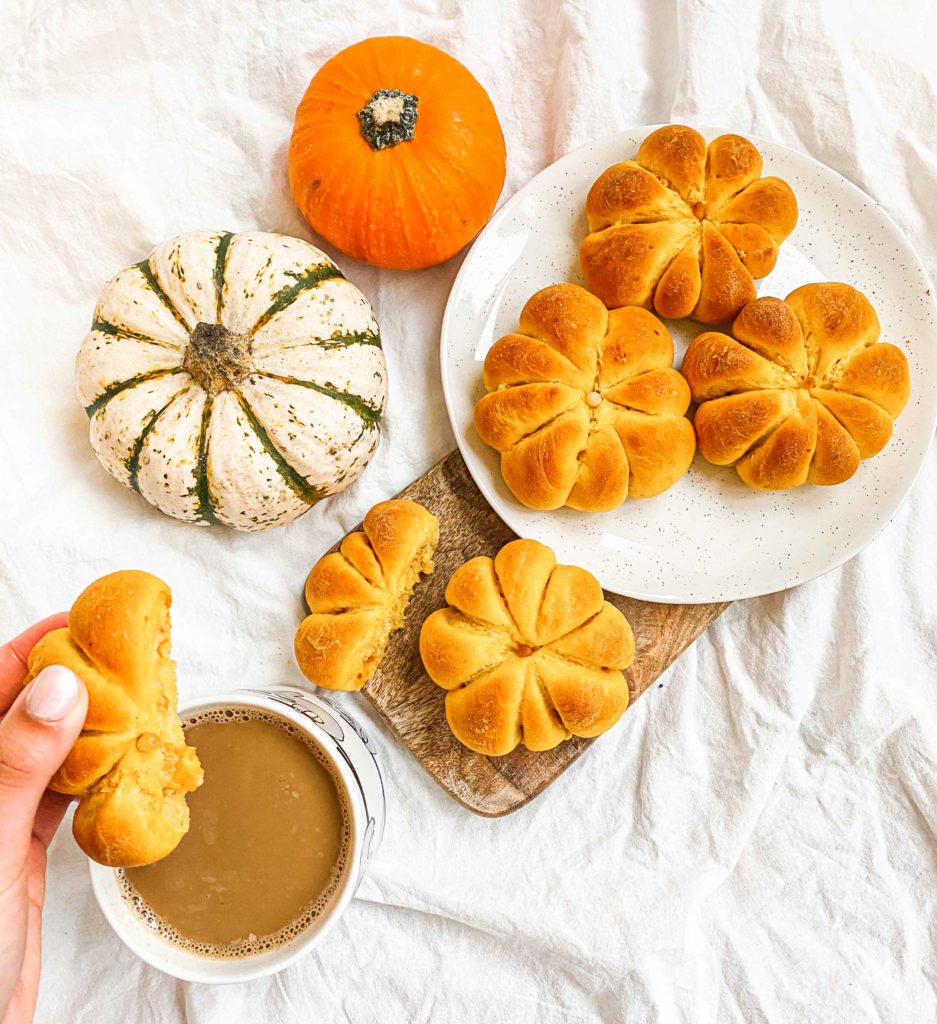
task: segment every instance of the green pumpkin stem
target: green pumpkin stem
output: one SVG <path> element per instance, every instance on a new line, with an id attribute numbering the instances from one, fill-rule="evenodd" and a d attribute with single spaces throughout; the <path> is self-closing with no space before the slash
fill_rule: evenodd
<path id="1" fill-rule="evenodd" d="M 418 115 L 418 97 L 395 89 L 380 89 L 373 94 L 362 109 L 357 112 L 361 133 L 372 149 L 379 150 L 392 147 L 413 139 Z"/>

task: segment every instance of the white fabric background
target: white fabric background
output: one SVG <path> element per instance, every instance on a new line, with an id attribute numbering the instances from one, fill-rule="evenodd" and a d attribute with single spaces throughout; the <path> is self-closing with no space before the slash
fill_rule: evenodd
<path id="1" fill-rule="evenodd" d="M 439 388 L 439 320 L 460 259 L 424 273 L 394 274 L 339 261 L 377 306 L 392 378 L 381 450 L 359 484 L 287 528 L 255 537 L 192 528 L 156 514 L 105 475 L 91 454 L 72 379 L 74 355 L 103 281 L 169 235 L 195 228 L 265 228 L 309 237 L 287 194 L 285 157 L 294 108 L 312 72 L 337 49 L 366 35 L 405 32 L 439 45 L 466 62 L 490 92 L 509 143 L 506 197 L 569 148 L 625 125 L 686 119 L 754 132 L 804 150 L 853 180 L 889 209 L 937 277 L 935 7 L 910 0 L 832 4 L 778 0 L 393 2 L 6 0 L 0 15 L 0 460 L 0 637 L 64 606 L 91 578 L 121 566 L 151 569 L 174 587 L 175 648 L 184 695 L 299 678 L 290 654 L 302 580 L 311 562 L 376 500 L 392 494 L 454 446 Z M 225 989 L 178 983 L 138 962 L 111 933 L 93 901 L 83 858 L 65 832 L 52 849 L 40 1022 L 506 1021 L 918 1023 L 937 1019 L 937 721 L 934 668 L 937 651 L 937 469 L 933 457 L 911 499 L 877 542 L 845 567 L 791 593 L 736 604 L 574 769 L 525 810 L 500 821 L 478 819 L 449 800 L 354 696 L 344 698 L 377 732 L 390 791 L 388 828 L 380 855 L 348 913 L 322 949 L 278 977 Z"/>

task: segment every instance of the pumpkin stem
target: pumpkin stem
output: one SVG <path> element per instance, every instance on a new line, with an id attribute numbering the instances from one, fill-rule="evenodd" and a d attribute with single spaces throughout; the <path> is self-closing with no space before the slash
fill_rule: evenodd
<path id="1" fill-rule="evenodd" d="M 235 387 L 252 368 L 250 336 L 233 333 L 222 325 L 199 322 L 192 332 L 184 355 L 183 370 L 191 375 L 195 381 L 211 395 Z"/>
<path id="2" fill-rule="evenodd" d="M 388 148 L 413 139 L 418 112 L 418 97 L 395 89 L 380 89 L 373 94 L 362 109 L 357 112 L 361 134 L 374 150 Z"/>

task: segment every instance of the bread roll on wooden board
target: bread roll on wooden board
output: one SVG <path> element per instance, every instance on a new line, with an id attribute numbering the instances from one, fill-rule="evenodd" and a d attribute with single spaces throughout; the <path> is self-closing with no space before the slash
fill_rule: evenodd
<path id="1" fill-rule="evenodd" d="M 445 691 L 431 681 L 424 671 L 419 652 L 420 628 L 430 613 L 445 606 L 445 588 L 454 571 L 468 559 L 482 554 L 492 557 L 516 535 L 500 520 L 481 495 L 457 450 L 453 452 L 402 491 L 399 496 L 418 502 L 440 519 L 440 540 L 433 556 L 435 571 L 415 587 L 402 628 L 393 633 L 380 665 L 361 692 L 438 784 L 468 809 L 485 816 L 501 816 L 522 806 L 556 780 L 595 740 L 573 737 L 550 750 L 533 752 L 520 748 L 505 756 L 489 757 L 465 748 L 453 735 L 445 718 Z M 716 618 L 729 604 L 667 605 L 645 602 L 606 593 L 606 599 L 623 612 L 634 630 L 636 649 L 633 665 L 625 671 L 631 705 L 663 672 Z M 620 736 L 630 719 L 627 710 L 611 735 Z M 351 698 L 340 698 L 352 711 Z"/>

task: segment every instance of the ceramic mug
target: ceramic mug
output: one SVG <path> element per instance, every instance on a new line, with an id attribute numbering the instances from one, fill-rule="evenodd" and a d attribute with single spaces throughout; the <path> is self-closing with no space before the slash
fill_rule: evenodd
<path id="1" fill-rule="evenodd" d="M 221 959 L 204 957 L 184 949 L 161 937 L 138 915 L 122 895 L 116 870 L 90 862 L 92 887 L 102 912 L 124 943 L 144 961 L 181 980 L 216 984 L 244 981 L 279 972 L 319 943 L 335 923 L 350 901 L 382 839 L 386 809 L 384 788 L 373 744 L 359 724 L 340 708 L 317 694 L 286 687 L 243 689 L 190 701 L 178 711 L 183 719 L 195 713 L 224 708 L 254 709 L 278 715 L 310 738 L 327 757 L 336 778 L 345 791 L 351 820 L 349 853 L 344 874 L 327 907 L 308 927 L 282 946 L 240 959 Z"/>

